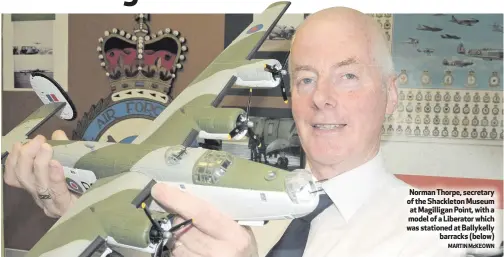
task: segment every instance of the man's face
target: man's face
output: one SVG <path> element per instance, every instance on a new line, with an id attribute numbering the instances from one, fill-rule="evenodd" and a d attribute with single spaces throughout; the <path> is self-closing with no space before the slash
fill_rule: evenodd
<path id="1" fill-rule="evenodd" d="M 393 78 L 383 78 L 380 67 L 375 66 L 373 54 L 370 50 L 371 43 L 355 25 L 349 25 L 339 24 L 318 22 L 318 24 L 302 31 L 296 37 L 291 50 L 290 62 L 292 101 L 292 110 L 304 150 L 313 167 L 344 164 L 343 166 L 351 165 L 377 149 L 379 142 L 383 120 L 386 113 L 392 113 L 395 107 L 396 91 L 393 86 Z M 387 99 L 387 92 L 390 88 L 389 95 Z"/>

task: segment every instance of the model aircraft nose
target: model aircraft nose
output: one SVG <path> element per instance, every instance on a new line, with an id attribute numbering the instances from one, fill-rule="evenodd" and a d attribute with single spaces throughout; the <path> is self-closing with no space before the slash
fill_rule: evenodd
<path id="1" fill-rule="evenodd" d="M 287 193 L 293 202 L 299 204 L 307 203 L 311 202 L 319 196 L 315 193 L 317 189 L 313 180 L 311 173 L 303 169 L 299 169 L 289 173 L 289 174 L 285 179 L 285 186 Z"/>

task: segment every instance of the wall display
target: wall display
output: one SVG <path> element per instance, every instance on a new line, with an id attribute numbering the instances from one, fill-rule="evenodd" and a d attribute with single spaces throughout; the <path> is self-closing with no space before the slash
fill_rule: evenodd
<path id="1" fill-rule="evenodd" d="M 170 94 L 178 71 L 182 68 L 182 64 L 186 59 L 188 48 L 186 44 L 186 39 L 178 30 L 167 28 L 158 31 L 150 30 L 150 14 L 140 14 L 135 16 L 136 26 L 133 32 L 118 28 L 105 31 L 103 36 L 98 39 L 97 53 L 104 75 L 109 78 L 111 93 L 90 108 L 88 112 L 84 114 L 73 134 L 73 139 L 95 141 L 103 141 L 129 143 L 135 139 L 138 133 L 160 114 L 172 101 Z"/>
<path id="2" fill-rule="evenodd" d="M 2 75 L 3 79 L 3 90 L 8 91 L 32 91 L 29 79 L 30 73 L 35 71 L 44 73 L 46 75 L 59 81 L 65 91 L 67 91 L 68 63 L 68 14 L 3 14 L 3 33 L 3 71 Z"/>
<path id="3" fill-rule="evenodd" d="M 383 30 L 383 32 L 389 44 L 389 49 L 391 52 L 392 44 L 392 26 L 394 18 L 393 14 L 387 13 L 383 14 L 379 13 L 372 13 L 367 15 L 371 16 L 378 23 Z"/>
<path id="4" fill-rule="evenodd" d="M 393 16 L 392 53 L 398 77 L 399 100 L 396 112 L 392 116 L 387 116 L 382 130 L 384 139 L 389 140 L 430 142 L 444 139 L 458 139 L 450 142 L 476 144 L 501 144 L 503 139 L 502 108 L 502 93 L 503 45 L 502 32 L 498 31 L 495 24 L 502 24 L 502 15 L 482 14 L 410 14 L 406 15 L 398 14 Z"/>

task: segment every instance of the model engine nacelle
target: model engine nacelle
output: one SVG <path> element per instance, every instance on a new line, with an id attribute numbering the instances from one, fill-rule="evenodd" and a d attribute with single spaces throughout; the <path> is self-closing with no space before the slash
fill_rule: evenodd
<path id="1" fill-rule="evenodd" d="M 256 61 L 258 60 L 250 61 L 250 64 L 245 65 L 236 69 L 235 75 L 237 78 L 235 85 L 253 88 L 273 88 L 278 86 L 282 79 L 266 69 L 266 65 L 273 67 L 278 70 L 282 70 L 282 65 L 278 60 L 272 59 L 266 59 L 268 60 Z"/>
<path id="2" fill-rule="evenodd" d="M 244 120 L 246 115 L 245 111 L 243 109 L 235 108 L 222 108 L 206 107 L 198 110 L 193 116 L 196 123 L 200 131 L 198 136 L 203 139 L 224 140 L 240 140 L 246 134 L 246 130 L 241 136 L 237 136 L 233 138 L 229 139 L 229 134 L 232 130 L 236 128 L 240 120 Z"/>

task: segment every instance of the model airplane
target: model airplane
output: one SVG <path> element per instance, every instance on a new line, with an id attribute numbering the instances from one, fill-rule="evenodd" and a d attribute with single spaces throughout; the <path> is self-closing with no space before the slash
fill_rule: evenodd
<path id="1" fill-rule="evenodd" d="M 467 26 L 471 26 L 479 22 L 479 20 L 473 18 L 469 19 L 461 19 L 463 20 L 456 19 L 454 15 L 452 15 L 452 19 L 450 21 L 457 24 Z"/>
<path id="2" fill-rule="evenodd" d="M 461 39 L 461 37 L 454 35 L 446 34 L 441 35 L 442 38 L 447 39 Z"/>
<path id="3" fill-rule="evenodd" d="M 457 53 L 463 55 L 474 58 L 480 58 L 483 60 L 489 61 L 496 60 L 503 60 L 503 56 L 504 56 L 502 47 L 501 49 L 493 48 L 488 48 L 472 49 L 466 50 L 463 43 L 460 43 L 457 47 Z"/>
<path id="4" fill-rule="evenodd" d="M 317 187 L 310 174 L 302 170 L 291 172 L 237 157 L 223 151 L 188 147 L 197 137 L 227 140 L 238 140 L 253 132 L 246 112 L 238 108 L 218 108 L 228 88 L 236 86 L 273 88 L 280 84 L 282 71 L 281 63 L 273 59 L 251 59 L 289 6 L 291 2 L 278 2 L 269 6 L 262 14 L 255 16 L 253 22 L 197 77 L 186 88 L 131 144 L 109 142 L 79 141 L 48 141 L 53 147 L 53 158 L 59 161 L 64 167 L 68 188 L 80 196 L 76 202 L 27 253 L 26 257 L 69 256 L 106 256 L 111 252 L 131 251 L 148 256 L 161 256 L 171 245 L 172 233 L 181 226 L 172 226 L 171 219 L 172 215 L 160 208 L 150 196 L 150 190 L 155 183 L 169 183 L 209 202 L 243 225 L 262 225 L 269 220 L 295 218 L 309 213 L 318 205 Z M 41 74 L 31 74 L 31 85 L 44 104 L 4 137 L 2 147 L 2 163 L 15 142 L 25 142 L 32 132 L 54 115 L 66 120 L 73 120 L 76 116 L 75 108 L 66 94 L 55 81 Z"/>
<path id="5" fill-rule="evenodd" d="M 474 62 L 470 60 L 456 60 L 448 61 L 447 59 L 443 59 L 442 64 L 446 66 L 450 66 L 463 67 L 469 66 L 474 64 Z"/>
<path id="6" fill-rule="evenodd" d="M 417 52 L 422 53 L 424 53 L 428 55 L 429 56 L 433 55 L 432 54 L 435 50 L 431 48 L 425 48 L 423 49 L 419 48 L 418 47 Z"/>
<path id="7" fill-rule="evenodd" d="M 417 30 L 429 31 L 436 32 L 444 30 L 441 28 L 433 27 L 425 25 L 418 25 L 417 28 Z"/>
<path id="8" fill-rule="evenodd" d="M 404 41 L 401 43 L 410 44 L 411 44 L 415 46 L 415 47 L 419 44 L 419 40 L 418 39 L 409 37 L 408 39 L 409 39 L 408 41 Z"/>

